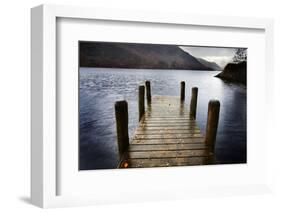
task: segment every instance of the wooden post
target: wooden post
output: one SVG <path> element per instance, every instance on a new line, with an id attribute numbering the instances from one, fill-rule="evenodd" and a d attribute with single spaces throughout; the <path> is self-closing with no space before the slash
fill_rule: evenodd
<path id="1" fill-rule="evenodd" d="M 140 87 L 139 85 L 139 95 L 138 99 L 139 98 L 138 102 L 139 112 L 139 121 L 141 120 L 144 114 L 145 110 L 145 102 L 144 98 L 145 88 L 142 84 Z"/>
<path id="2" fill-rule="evenodd" d="M 151 104 L 151 90 L 150 81 L 146 81 L 145 83 L 146 87 L 146 94 L 147 100 L 147 104 Z"/>
<path id="3" fill-rule="evenodd" d="M 181 83 L 181 89 L 180 96 L 180 100 L 183 101 L 185 100 L 185 83 L 183 80 Z"/>
<path id="4" fill-rule="evenodd" d="M 120 160 L 124 152 L 125 152 L 129 145 L 128 123 L 128 105 L 126 101 L 125 100 L 123 101 L 119 101 L 115 102 L 115 114 L 116 120 L 117 138 L 118 148 L 119 156 L 119 160 Z"/>
<path id="5" fill-rule="evenodd" d="M 190 105 L 190 117 L 194 119 L 196 119 L 197 102 L 198 93 L 198 89 L 197 87 L 193 87 L 192 90 L 192 95 Z"/>
<path id="6" fill-rule="evenodd" d="M 216 139 L 217 129 L 219 120 L 220 102 L 217 100 L 210 100 L 208 106 L 208 113 L 207 124 L 206 129 L 205 142 L 209 147 L 211 152 L 214 153 L 215 149 L 215 145 Z"/>

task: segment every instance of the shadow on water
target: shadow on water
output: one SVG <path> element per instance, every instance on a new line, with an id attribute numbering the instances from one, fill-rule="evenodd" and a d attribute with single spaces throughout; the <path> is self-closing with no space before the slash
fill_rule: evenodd
<path id="1" fill-rule="evenodd" d="M 188 105 L 189 103 L 192 87 L 198 87 L 197 122 L 203 133 L 205 132 L 208 103 L 210 99 L 218 99 L 221 103 L 221 109 L 217 139 L 216 156 L 219 163 L 246 163 L 246 88 L 241 85 L 233 84 L 225 82 L 218 78 L 213 78 L 218 72 L 200 71 L 170 70 L 139 70 L 117 69 L 85 68 L 80 68 L 80 112 L 79 110 L 80 119 L 79 166 L 80 170 L 103 169 L 116 168 L 118 155 L 117 154 L 117 149 L 114 108 L 115 101 L 127 99 L 129 112 L 129 133 L 131 138 L 138 122 L 138 107 L 137 103 L 138 91 L 138 86 L 147 80 L 151 81 L 151 85 L 152 95 L 164 95 L 179 96 L 180 90 L 180 81 L 186 81 L 186 100 Z"/>
<path id="2" fill-rule="evenodd" d="M 219 127 L 217 139 L 216 156 L 217 160 L 222 163 L 246 163 L 246 143 L 247 139 L 246 134 L 247 122 L 246 113 L 246 96 L 244 92 L 238 92 L 231 93 L 228 98 L 228 101 L 226 102 L 222 112 L 221 113 L 222 118 Z"/>

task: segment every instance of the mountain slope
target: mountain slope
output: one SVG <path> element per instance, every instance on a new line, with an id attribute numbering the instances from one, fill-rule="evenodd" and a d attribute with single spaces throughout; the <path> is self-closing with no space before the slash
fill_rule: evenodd
<path id="1" fill-rule="evenodd" d="M 80 42 L 80 67 L 96 67 L 119 68 L 132 68 L 155 69 L 175 69 L 198 70 L 211 70 L 213 69 L 206 66 L 201 63 L 194 57 L 188 53 L 181 50 L 178 46 L 172 45 L 143 44 L 114 43 L 97 42 Z"/>
<path id="2" fill-rule="evenodd" d="M 198 61 L 202 64 L 214 70 L 215 71 L 221 71 L 222 69 L 219 65 L 214 62 L 211 62 L 201 58 L 197 58 Z"/>

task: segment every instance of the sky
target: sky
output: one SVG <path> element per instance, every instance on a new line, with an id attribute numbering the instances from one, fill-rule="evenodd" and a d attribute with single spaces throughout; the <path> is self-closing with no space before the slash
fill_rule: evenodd
<path id="1" fill-rule="evenodd" d="M 181 49 L 185 51 L 198 58 L 202 58 L 211 62 L 215 62 L 216 63 L 223 68 L 227 63 L 231 62 L 235 52 L 236 48 L 232 48 L 212 47 L 184 46 L 180 46 Z"/>

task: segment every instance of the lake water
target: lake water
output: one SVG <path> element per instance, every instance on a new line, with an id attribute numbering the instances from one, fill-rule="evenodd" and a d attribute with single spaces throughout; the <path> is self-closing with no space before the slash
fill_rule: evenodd
<path id="1" fill-rule="evenodd" d="M 80 118 L 79 167 L 81 170 L 98 169 L 115 168 L 118 162 L 115 119 L 114 108 L 114 103 L 119 100 L 127 100 L 129 112 L 129 133 L 131 137 L 138 123 L 138 107 L 137 103 L 138 91 L 138 86 L 142 84 L 147 80 L 151 80 L 151 85 L 152 95 L 164 95 L 179 96 L 180 90 L 180 81 L 186 81 L 186 100 L 189 105 L 190 96 L 192 87 L 198 87 L 197 120 L 199 126 L 204 134 L 206 124 L 208 103 L 210 99 L 218 99 L 221 104 L 220 116 L 218 130 L 216 146 L 216 158 L 219 163 L 246 163 L 246 86 L 231 83 L 227 83 L 218 78 L 213 77 L 219 72 L 211 71 L 171 70 L 111 69 L 99 68 L 80 68 Z"/>

